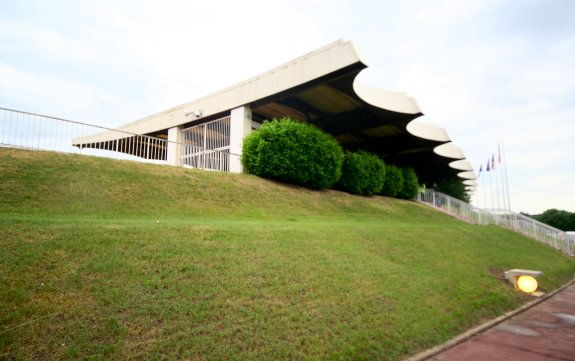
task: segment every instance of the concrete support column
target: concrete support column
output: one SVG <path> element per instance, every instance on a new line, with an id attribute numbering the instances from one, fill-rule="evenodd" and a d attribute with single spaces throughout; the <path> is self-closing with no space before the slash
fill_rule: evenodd
<path id="1" fill-rule="evenodd" d="M 252 113 L 249 104 L 241 107 L 236 108 L 231 111 L 230 122 L 230 172 L 239 173 L 243 172 L 240 158 L 242 151 L 242 146 L 244 137 L 250 134 L 252 127 Z"/>
<path id="2" fill-rule="evenodd" d="M 168 131 L 167 154 L 167 164 L 179 166 L 181 165 L 181 154 L 182 132 L 182 126 L 176 126 L 178 127 L 169 128 Z"/>

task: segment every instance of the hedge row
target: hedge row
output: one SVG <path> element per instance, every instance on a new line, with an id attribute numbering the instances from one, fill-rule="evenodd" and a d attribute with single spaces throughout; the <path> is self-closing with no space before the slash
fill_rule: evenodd
<path id="1" fill-rule="evenodd" d="M 258 176 L 317 189 L 335 187 L 351 193 L 363 195 L 381 194 L 392 197 L 411 199 L 417 194 L 419 184 L 414 170 L 410 168 L 400 168 L 386 164 L 376 155 L 363 151 L 344 153 L 338 142 L 330 135 L 307 123 L 300 123 L 287 118 L 264 122 L 257 132 L 252 133 L 244 139 L 242 158 L 242 163 L 246 172 Z"/>
<path id="2" fill-rule="evenodd" d="M 344 157 L 342 168 L 342 174 L 336 185 L 339 188 L 351 193 L 365 195 L 379 194 L 383 186 L 385 179 L 385 174 L 386 170 L 385 163 L 376 155 L 361 150 L 354 153 L 347 151 Z"/>
<path id="3" fill-rule="evenodd" d="M 287 118 L 264 123 L 257 132 L 252 133 L 243 140 L 242 164 L 248 173 L 262 177 L 318 189 L 329 188 L 340 178 L 343 159 L 342 148 L 335 139 L 314 126 L 304 123 L 299 123 Z"/>

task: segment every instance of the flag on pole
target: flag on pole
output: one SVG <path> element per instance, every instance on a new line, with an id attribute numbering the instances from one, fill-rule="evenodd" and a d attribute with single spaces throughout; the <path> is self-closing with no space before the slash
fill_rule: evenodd
<path id="1" fill-rule="evenodd" d="M 486 172 L 489 172 L 490 170 L 490 161 L 488 157 L 488 159 L 486 168 Z"/>
<path id="2" fill-rule="evenodd" d="M 501 163 L 501 145 L 499 142 L 498 147 L 498 163 L 502 164 Z"/>
<path id="3" fill-rule="evenodd" d="M 491 169 L 494 170 L 495 168 L 495 158 L 493 153 L 492 156 L 492 160 Z"/>
<path id="4" fill-rule="evenodd" d="M 480 164 L 479 172 L 478 173 L 478 177 L 476 178 L 480 178 L 482 170 L 482 164 Z"/>

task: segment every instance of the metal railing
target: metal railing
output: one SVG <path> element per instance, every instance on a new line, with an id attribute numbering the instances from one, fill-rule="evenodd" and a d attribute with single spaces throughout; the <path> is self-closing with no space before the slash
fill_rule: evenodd
<path id="1" fill-rule="evenodd" d="M 197 168 L 221 171 L 229 171 L 232 165 L 237 169 L 241 169 L 240 155 L 229 153 L 229 147 L 224 146 L 216 149 L 210 149 L 204 144 L 193 147 L 197 162 L 190 162 L 189 144 L 172 142 L 165 139 L 118 130 L 60 118 L 0 107 L 0 147 L 8 147 L 78 154 L 161 164 L 168 164 L 168 148 L 173 147 L 180 150 L 181 165 Z M 220 139 L 218 144 L 223 145 L 224 139 Z M 99 134 L 106 135 L 97 140 Z"/>
<path id="2" fill-rule="evenodd" d="M 182 164 L 198 168 L 222 171 L 230 171 L 230 163 L 232 162 L 230 150 L 230 117 L 228 116 L 182 130 L 182 141 L 181 156 Z"/>
<path id="3" fill-rule="evenodd" d="M 143 162 L 166 163 L 167 141 L 159 138 L 127 132 L 70 120 L 0 107 L 0 146 L 88 155 L 118 159 L 133 160 Z M 114 139 L 96 142 L 85 142 L 80 140 L 85 137 L 104 132 L 111 132 Z"/>
<path id="4" fill-rule="evenodd" d="M 521 214 L 506 210 L 488 209 L 479 209 L 467 203 L 444 194 L 433 190 L 426 190 L 428 191 L 418 193 L 417 200 L 464 221 L 469 223 L 483 225 L 495 225 L 507 228 L 531 238 L 535 239 L 565 253 L 571 255 L 575 255 L 575 240 L 569 238 L 567 233 L 558 229 Z"/>

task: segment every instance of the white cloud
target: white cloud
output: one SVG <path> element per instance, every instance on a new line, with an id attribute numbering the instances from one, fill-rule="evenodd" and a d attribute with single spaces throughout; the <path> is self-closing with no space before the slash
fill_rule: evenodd
<path id="1" fill-rule="evenodd" d="M 98 89 L 82 82 L 66 80 L 56 76 L 48 76 L 22 72 L 7 65 L 0 63 L 0 93 L 2 98 L 17 102 L 21 102 L 27 99 L 35 99 L 37 109 L 43 109 L 46 111 L 55 111 L 62 108 L 61 104 L 66 104 L 67 112 L 68 117 L 75 114 L 80 114 L 84 111 L 92 108 L 102 101 L 109 101 L 110 95 L 101 93 Z"/>
<path id="2" fill-rule="evenodd" d="M 478 2 L 466 2 L 458 0 L 444 0 L 429 2 L 430 1 L 407 1 L 407 3 L 412 5 L 414 9 L 413 19 L 418 22 L 429 24 L 436 26 L 439 24 L 447 25 L 451 23 L 465 23 L 468 18 L 480 16 L 483 13 L 492 10 L 494 2 L 489 0 Z"/>
<path id="3" fill-rule="evenodd" d="M 42 62 L 49 61 L 92 63 L 93 64 L 97 61 L 98 55 L 94 48 L 89 46 L 85 43 L 71 38 L 65 34 L 46 28 L 38 27 L 34 25 L 26 23 L 11 21 L 0 22 L 0 49 L 5 52 L 16 52 L 31 55 L 41 55 Z"/>
<path id="4" fill-rule="evenodd" d="M 575 196 L 575 186 L 567 179 L 560 177 L 554 177 L 537 181 L 533 181 L 534 187 L 526 187 L 522 189 L 518 189 L 512 190 L 512 209 L 520 211 L 526 211 L 531 214 L 539 214 L 550 208 L 560 209 L 574 212 Z"/>

